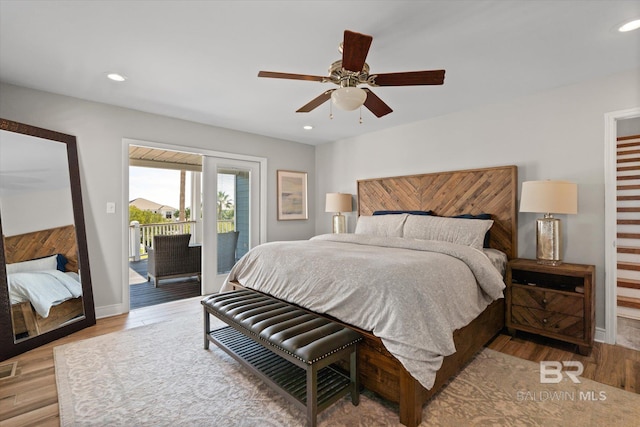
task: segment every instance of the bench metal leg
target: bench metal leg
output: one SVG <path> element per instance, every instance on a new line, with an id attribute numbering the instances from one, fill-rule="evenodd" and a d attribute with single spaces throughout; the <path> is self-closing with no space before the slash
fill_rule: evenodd
<path id="1" fill-rule="evenodd" d="M 356 346 L 354 346 L 354 351 L 350 355 L 350 374 L 351 388 L 350 392 L 352 404 L 355 406 L 359 405 L 359 377 L 357 371 L 357 355 Z"/>
<path id="2" fill-rule="evenodd" d="M 209 342 L 208 335 L 210 331 L 210 316 L 206 309 L 207 308 L 203 308 L 204 318 L 204 349 L 209 349 Z"/>
<path id="3" fill-rule="evenodd" d="M 317 423 L 317 373 L 318 369 L 315 364 L 307 367 L 306 396 L 307 418 L 307 427 L 316 427 Z"/>

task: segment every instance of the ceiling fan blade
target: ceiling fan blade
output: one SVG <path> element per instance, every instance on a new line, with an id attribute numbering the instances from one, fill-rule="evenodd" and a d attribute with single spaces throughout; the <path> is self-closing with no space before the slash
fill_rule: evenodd
<path id="1" fill-rule="evenodd" d="M 362 89 L 367 92 L 367 97 L 363 105 L 367 108 L 375 115 L 379 118 L 383 116 L 392 112 L 393 110 L 377 96 L 373 92 L 366 88 Z"/>
<path id="2" fill-rule="evenodd" d="M 372 40 L 372 36 L 367 35 L 345 30 L 344 35 L 343 48 L 342 67 L 349 71 L 358 72 L 362 71 Z"/>
<path id="3" fill-rule="evenodd" d="M 378 86 L 399 86 L 422 85 L 442 85 L 444 81 L 445 70 L 433 70 L 429 71 L 424 71 L 404 72 L 380 74 L 375 75 L 374 84 Z"/>
<path id="4" fill-rule="evenodd" d="M 331 89 L 326 91 L 305 105 L 297 110 L 296 112 L 309 112 L 316 108 L 331 98 L 331 93 L 336 89 Z"/>
<path id="5" fill-rule="evenodd" d="M 327 79 L 327 77 L 319 76 L 308 75 L 285 73 L 265 71 L 261 71 L 258 73 L 258 77 L 276 78 L 285 79 L 303 80 L 310 81 L 315 81 L 322 82 Z"/>

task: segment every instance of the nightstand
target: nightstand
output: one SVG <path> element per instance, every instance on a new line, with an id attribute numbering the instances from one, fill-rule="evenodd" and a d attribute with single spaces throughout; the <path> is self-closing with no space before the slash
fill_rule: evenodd
<path id="1" fill-rule="evenodd" d="M 593 294 L 595 277 L 595 265 L 561 264 L 557 266 L 538 264 L 535 260 L 515 259 L 508 263 L 506 282 L 506 323 L 509 333 L 514 335 L 517 330 L 533 333 L 578 345 L 580 354 L 586 355 L 590 353 L 594 340 L 595 299 Z"/>

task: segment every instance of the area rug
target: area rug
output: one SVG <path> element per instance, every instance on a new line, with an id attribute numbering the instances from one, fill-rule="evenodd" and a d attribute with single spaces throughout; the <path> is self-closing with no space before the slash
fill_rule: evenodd
<path id="1" fill-rule="evenodd" d="M 114 333 L 56 347 L 54 351 L 61 426 L 305 426 L 305 414 L 270 389 L 213 344 L 209 350 L 203 350 L 202 316 L 193 315 L 165 322 Z M 439 393 L 423 408 L 423 426 L 637 426 L 640 419 L 640 396 L 582 378 L 575 384 L 565 374 L 563 382 L 540 384 L 539 364 L 484 349 Z M 398 426 L 397 406 L 365 391 L 357 408 L 346 397 L 321 413 L 318 418 L 319 426 Z"/>

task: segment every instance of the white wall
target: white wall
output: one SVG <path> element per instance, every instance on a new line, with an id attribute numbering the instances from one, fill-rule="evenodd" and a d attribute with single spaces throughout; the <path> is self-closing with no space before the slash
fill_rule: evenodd
<path id="1" fill-rule="evenodd" d="M 360 179 L 516 164 L 518 168 L 519 182 L 531 180 L 559 179 L 577 182 L 579 190 L 579 215 L 558 215 L 565 225 L 565 261 L 597 265 L 596 320 L 598 328 L 604 326 L 604 113 L 640 106 L 640 69 L 631 71 L 514 100 L 494 104 L 318 146 L 316 150 L 316 233 L 330 232 L 331 214 L 323 212 L 323 199 L 326 192 L 341 192 L 356 193 L 356 181 Z M 519 257 L 535 258 L 535 221 L 537 214 L 519 214 Z M 349 230 L 354 230 L 355 212 L 349 215 Z"/>
<path id="2" fill-rule="evenodd" d="M 73 135 L 77 138 L 89 252 L 95 302 L 97 308 L 122 304 L 122 263 L 127 254 L 122 253 L 121 227 L 129 222 L 124 217 L 129 214 L 127 207 L 117 206 L 117 215 L 106 214 L 106 202 L 120 202 L 123 190 L 122 138 L 126 138 L 202 148 L 211 150 L 249 155 L 267 158 L 268 199 L 267 239 L 271 241 L 278 240 L 307 239 L 314 234 L 315 226 L 313 215 L 315 211 L 315 176 L 314 147 L 307 145 L 175 119 L 5 84 L 0 84 L 0 117 Z M 276 169 L 307 171 L 309 180 L 309 203 L 310 219 L 306 221 L 276 221 Z"/>

